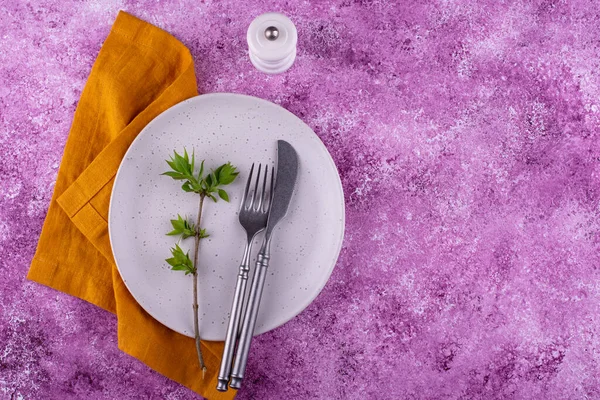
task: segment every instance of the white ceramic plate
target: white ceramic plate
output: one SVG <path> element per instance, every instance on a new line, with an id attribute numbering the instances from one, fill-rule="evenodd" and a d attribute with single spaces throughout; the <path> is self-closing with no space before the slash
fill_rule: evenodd
<path id="1" fill-rule="evenodd" d="M 214 168 L 228 160 L 238 167 L 240 174 L 235 182 L 226 188 L 230 196 L 230 203 L 205 201 L 202 225 L 211 236 L 202 241 L 199 262 L 199 300 L 200 334 L 204 340 L 224 340 L 238 270 L 245 243 L 245 233 L 239 223 L 237 214 L 246 179 L 252 162 L 276 164 L 276 139 L 283 139 L 292 144 L 298 153 L 300 163 L 296 189 L 287 215 L 277 227 L 272 240 L 270 266 L 261 303 L 255 334 L 260 334 L 282 325 L 305 309 L 319 293 L 329 278 L 340 251 L 344 229 L 344 199 L 339 175 L 331 157 L 321 141 L 309 127 L 290 112 L 270 102 L 252 97 L 234 94 L 208 94 L 187 100 L 162 113 L 147 126 L 134 141 L 123 159 L 114 183 L 109 218 L 110 240 L 119 272 L 132 295 L 149 314 L 168 327 L 187 336 L 193 336 L 192 291 L 192 278 L 179 271 L 171 271 L 165 261 L 177 238 L 165 235 L 171 228 L 169 220 L 180 214 L 194 220 L 197 210 L 197 195 L 183 192 L 179 182 L 160 174 L 169 169 L 165 161 L 174 151 L 195 150 L 196 160 L 205 160 L 205 168 Z M 194 239 L 190 238 L 180 244 L 184 250 L 192 249 Z M 259 250 L 255 241 L 253 258 Z"/>

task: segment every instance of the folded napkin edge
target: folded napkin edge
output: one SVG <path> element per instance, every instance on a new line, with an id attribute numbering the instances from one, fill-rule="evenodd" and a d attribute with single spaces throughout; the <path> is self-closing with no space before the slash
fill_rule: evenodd
<path id="1" fill-rule="evenodd" d="M 77 279 L 83 277 L 76 274 L 72 274 L 69 270 L 59 267 L 59 263 L 50 261 L 38 256 L 33 257 L 26 279 L 71 296 L 78 298 L 96 306 L 113 314 L 116 314 L 116 304 L 114 296 L 105 296 L 101 295 L 108 292 L 98 290 L 98 285 L 105 287 L 113 292 L 112 285 L 107 284 L 100 280 L 92 281 L 84 279 Z"/>

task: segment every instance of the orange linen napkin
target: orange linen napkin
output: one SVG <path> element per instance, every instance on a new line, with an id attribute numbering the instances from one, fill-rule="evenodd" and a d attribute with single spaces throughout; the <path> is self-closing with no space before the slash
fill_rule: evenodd
<path id="1" fill-rule="evenodd" d="M 159 114 L 173 105 L 198 94 L 192 56 L 185 46 L 169 34 L 124 12 L 120 12 L 95 62 L 77 108 L 61 164 L 53 196 L 28 277 L 32 280 L 85 300 L 116 314 L 118 319 L 118 345 L 121 350 L 137 358 L 158 372 L 182 384 L 209 399 L 231 399 L 236 395 L 234 390 L 223 393 L 216 391 L 218 370 L 223 346 L 223 342 L 203 342 L 203 350 L 208 371 L 203 381 L 196 354 L 194 341 L 167 328 L 148 315 L 136 302 L 126 288 L 116 268 L 109 241 L 107 224 L 110 196 L 116 172 L 128 147 L 144 126 Z"/>

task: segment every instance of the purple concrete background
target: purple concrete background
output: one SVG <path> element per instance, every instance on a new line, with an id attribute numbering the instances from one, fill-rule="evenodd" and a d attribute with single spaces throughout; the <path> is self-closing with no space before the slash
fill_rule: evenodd
<path id="1" fill-rule="evenodd" d="M 597 1 L 390 1 L 330 1 L 269 3 L 262 1 L 63 1 L 29 2 L 10 0 L 0 4 L 0 399 L 193 399 L 198 397 L 117 350 L 115 317 L 84 302 L 24 280 L 47 209 L 72 116 L 90 68 L 119 9 L 126 10 L 173 33 L 192 49 L 201 92 L 229 91 L 255 95 L 283 105 L 306 121 L 326 143 L 339 167 L 347 200 L 347 233 L 340 260 L 326 289 L 306 311 L 284 326 L 255 340 L 250 359 L 249 376 L 239 399 L 600 399 L 600 112 L 600 7 Z M 292 17 L 299 30 L 299 56 L 293 68 L 284 75 L 269 77 L 254 70 L 246 57 L 245 31 L 253 16 L 278 9 Z"/>

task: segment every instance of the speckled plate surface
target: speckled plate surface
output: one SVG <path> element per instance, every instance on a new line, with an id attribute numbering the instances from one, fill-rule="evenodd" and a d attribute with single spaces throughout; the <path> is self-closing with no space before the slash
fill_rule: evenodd
<path id="1" fill-rule="evenodd" d="M 194 218 L 197 210 L 197 196 L 183 192 L 177 182 L 160 174 L 168 169 L 165 161 L 174 150 L 194 149 L 197 160 L 205 159 L 205 167 L 213 168 L 229 160 L 240 169 L 238 180 L 227 188 L 231 202 L 206 203 L 203 214 L 203 225 L 211 236 L 202 242 L 199 263 L 199 309 L 201 337 L 206 340 L 224 340 L 238 268 L 245 242 L 245 234 L 237 219 L 237 213 L 246 178 L 252 162 L 268 162 L 274 165 L 276 158 L 276 139 L 283 139 L 291 143 L 299 153 L 300 165 L 297 186 L 287 217 L 277 226 L 272 245 L 272 258 L 256 327 L 256 335 L 274 329 L 300 313 L 318 295 L 330 276 L 341 248 L 344 229 L 344 200 L 340 179 L 332 159 L 321 141 L 309 127 L 290 112 L 272 103 L 257 98 L 234 94 L 210 94 L 192 98 L 169 109 L 152 121 L 135 140 L 124 157 L 114 183 L 109 218 L 109 229 L 112 248 L 119 272 L 132 295 L 149 314 L 168 327 L 187 336 L 193 336 L 192 279 L 177 271 L 171 271 L 164 260 L 170 256 L 169 248 L 175 244 L 175 238 L 164 234 L 170 230 L 170 219 L 179 213 Z M 191 249 L 194 241 L 190 238 L 181 243 L 182 249 Z M 258 249 L 256 245 L 253 250 L 254 257 Z"/>

